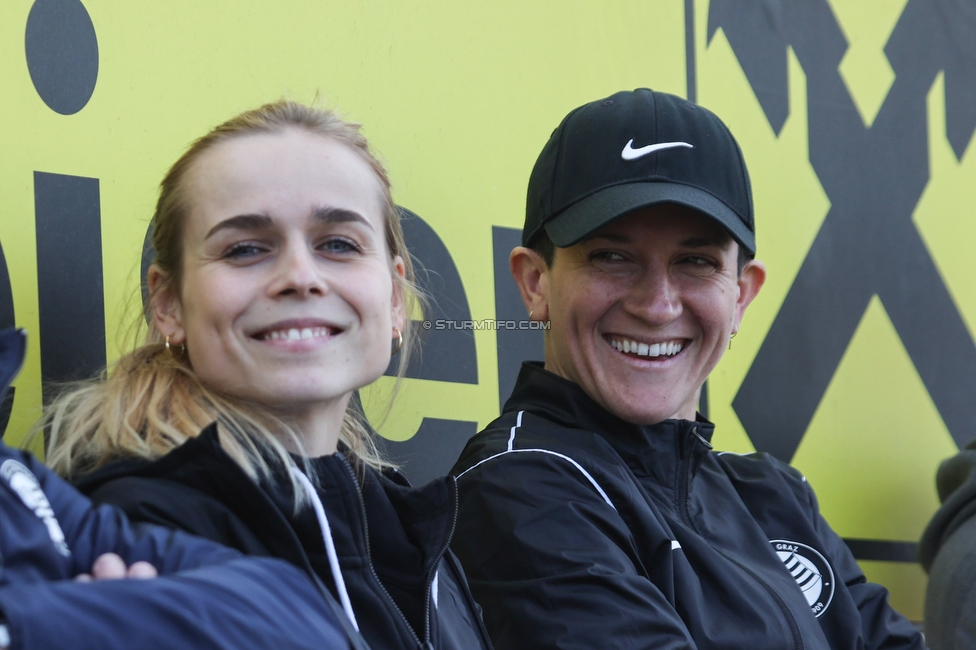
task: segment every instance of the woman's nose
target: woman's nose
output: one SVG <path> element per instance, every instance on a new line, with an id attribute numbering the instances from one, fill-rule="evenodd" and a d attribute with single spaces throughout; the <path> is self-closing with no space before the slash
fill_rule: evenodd
<path id="1" fill-rule="evenodd" d="M 327 291 L 327 285 L 322 268 L 313 251 L 309 250 L 307 246 L 292 245 L 285 248 L 276 265 L 274 277 L 268 289 L 273 296 L 293 295 L 304 297 L 319 295 L 324 295 Z"/>
<path id="2" fill-rule="evenodd" d="M 658 325 L 667 323 L 679 316 L 682 311 L 682 306 L 679 288 L 666 270 L 656 270 L 650 269 L 645 271 L 633 285 L 624 304 L 628 311 L 651 324 Z"/>

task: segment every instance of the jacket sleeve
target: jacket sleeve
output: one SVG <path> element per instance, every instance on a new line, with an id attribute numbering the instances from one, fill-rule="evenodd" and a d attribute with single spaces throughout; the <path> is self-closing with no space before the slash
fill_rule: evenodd
<path id="1" fill-rule="evenodd" d="M 922 636 L 906 618 L 892 608 L 888 601 L 888 590 L 879 584 L 868 582 L 847 545 L 829 525 L 820 513 L 817 499 L 811 487 L 804 481 L 804 485 L 815 519 L 815 527 L 824 543 L 825 549 L 831 558 L 831 562 L 854 602 L 860 615 L 863 641 L 865 650 L 894 650 L 899 649 L 924 650 L 925 644 Z"/>
<path id="2" fill-rule="evenodd" d="M 517 453 L 485 462 L 459 477 L 459 520 L 452 547 L 463 564 L 475 597 L 484 609 L 486 623 L 494 645 L 499 648 L 618 649 L 653 648 L 659 650 L 695 649 L 691 636 L 668 599 L 641 570 L 630 531 L 621 517 L 573 462 L 547 453 Z"/>
<path id="3" fill-rule="evenodd" d="M 0 583 L 0 608 L 6 618 L 13 648 L 49 649 L 62 648 L 203 648 L 280 647 L 299 648 L 348 647 L 331 610 L 305 574 L 284 561 L 241 557 L 239 553 L 212 542 L 155 526 L 132 527 L 119 510 L 109 506 L 93 507 L 91 502 L 28 454 L 19 453 L 19 461 L 35 476 L 54 516 L 47 525 L 61 529 L 52 532 L 52 539 L 64 536 L 68 577 L 91 570 L 93 560 L 106 551 L 118 553 L 128 564 L 142 559 L 153 563 L 165 577 L 149 580 L 122 580 L 81 583 L 67 580 Z"/>
<path id="4" fill-rule="evenodd" d="M 278 648 L 313 649 L 350 647 L 312 584 L 300 570 L 280 560 L 239 557 L 224 563 L 150 580 L 110 580 L 85 583 L 66 581 L 25 584 L 0 588 L 0 605 L 6 617 L 13 649 L 52 650 L 69 647 L 76 650 L 127 650 L 133 648 L 186 648 L 203 649 Z"/>
<path id="5" fill-rule="evenodd" d="M 961 518 L 962 522 L 944 542 L 930 565 L 925 605 L 925 622 L 926 640 L 934 650 L 962 650 L 976 648 L 976 514 Z"/>
<path id="6" fill-rule="evenodd" d="M 960 453 L 946 460 L 940 465 L 936 478 L 936 484 L 942 505 L 929 522 L 920 540 L 919 559 L 929 575 L 925 604 L 925 623 L 926 637 L 932 648 L 938 650 L 959 650 L 976 647 L 976 536 L 976 440 L 969 442 Z"/>

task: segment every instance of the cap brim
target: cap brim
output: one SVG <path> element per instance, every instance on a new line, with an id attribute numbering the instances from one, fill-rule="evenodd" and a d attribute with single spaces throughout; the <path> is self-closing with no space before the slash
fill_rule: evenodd
<path id="1" fill-rule="evenodd" d="M 674 203 L 694 209 L 712 218 L 751 254 L 755 253 L 755 236 L 732 209 L 714 196 L 702 190 L 688 185 L 664 182 L 639 182 L 618 185 L 606 188 L 577 202 L 543 225 L 553 243 L 559 247 L 567 247 L 576 244 L 590 234 L 614 220 L 640 209 L 664 203 Z"/>

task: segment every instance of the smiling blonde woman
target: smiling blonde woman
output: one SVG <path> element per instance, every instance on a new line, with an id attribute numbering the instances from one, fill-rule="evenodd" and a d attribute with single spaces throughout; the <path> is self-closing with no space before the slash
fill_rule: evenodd
<path id="1" fill-rule="evenodd" d="M 415 296 L 412 273 L 387 175 L 356 126 L 329 112 L 284 101 L 241 114 L 195 142 L 165 176 L 153 222 L 156 259 L 149 272 L 149 331 L 146 344 L 121 359 L 104 379 L 69 392 L 53 403 L 41 424 L 50 442 L 48 462 L 97 501 L 115 503 L 135 519 L 171 525 L 253 554 L 282 557 L 320 578 L 347 618 L 373 648 L 478 648 L 490 646 L 457 562 L 447 548 L 455 517 L 456 485 L 445 478 L 415 490 L 378 456 L 353 398 L 355 391 L 380 377 L 398 349 L 402 366 L 410 349 L 409 315 Z"/>

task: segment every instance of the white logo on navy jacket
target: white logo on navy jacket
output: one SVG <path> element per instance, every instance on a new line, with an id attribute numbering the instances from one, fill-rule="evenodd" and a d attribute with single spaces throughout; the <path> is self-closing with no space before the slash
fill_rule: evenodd
<path id="1" fill-rule="evenodd" d="M 36 477 L 24 464 L 12 459 L 7 459 L 0 467 L 0 476 L 20 499 L 44 524 L 55 547 L 63 556 L 67 557 L 71 554 L 66 542 L 65 536 L 51 506 Z"/>

